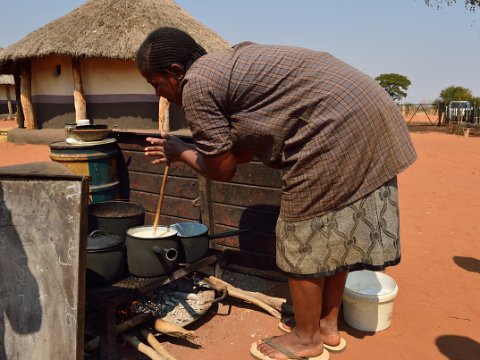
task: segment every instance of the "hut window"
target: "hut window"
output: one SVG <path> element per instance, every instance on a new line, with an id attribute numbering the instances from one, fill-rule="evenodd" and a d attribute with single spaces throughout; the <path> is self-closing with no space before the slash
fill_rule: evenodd
<path id="1" fill-rule="evenodd" d="M 59 64 L 58 63 L 55 67 L 55 71 L 54 73 L 56 77 L 57 75 L 57 77 L 61 75 L 61 65 Z"/>

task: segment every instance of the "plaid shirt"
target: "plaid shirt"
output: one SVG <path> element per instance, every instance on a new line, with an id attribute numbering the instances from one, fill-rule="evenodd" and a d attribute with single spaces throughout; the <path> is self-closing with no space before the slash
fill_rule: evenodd
<path id="1" fill-rule="evenodd" d="M 375 80 L 329 54 L 295 47 L 260 45 L 252 43 L 242 43 L 228 50 L 205 55 L 194 63 L 188 71 L 182 84 L 183 108 L 198 149 L 205 156 L 220 154 L 230 149 L 252 151 L 265 165 L 281 169 L 283 184 L 280 217 L 287 221 L 303 221 L 343 207 L 370 193 L 413 163 L 416 155 L 404 120 L 390 96 Z"/>

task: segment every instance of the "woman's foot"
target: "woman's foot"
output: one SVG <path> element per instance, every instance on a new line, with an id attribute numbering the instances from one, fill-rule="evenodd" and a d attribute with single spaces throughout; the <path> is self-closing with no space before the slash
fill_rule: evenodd
<path id="1" fill-rule="evenodd" d="M 324 352 L 323 344 L 319 334 L 312 338 L 302 337 L 294 331 L 284 335 L 272 338 L 271 337 L 271 342 L 283 349 L 287 350 L 291 353 L 298 357 L 316 357 Z M 257 346 L 257 349 L 264 355 L 270 358 L 280 360 L 285 360 L 289 359 L 289 356 L 265 342 L 261 341 Z"/>
<path id="2" fill-rule="evenodd" d="M 346 346 L 346 342 L 340 335 L 336 327 L 331 327 L 327 324 L 321 320 L 320 323 L 320 329 L 325 348 L 333 352 L 340 352 L 344 350 Z M 295 326 L 295 320 L 292 316 L 292 318 L 287 318 L 281 321 L 278 325 L 279 329 L 286 333 L 290 333 Z"/>

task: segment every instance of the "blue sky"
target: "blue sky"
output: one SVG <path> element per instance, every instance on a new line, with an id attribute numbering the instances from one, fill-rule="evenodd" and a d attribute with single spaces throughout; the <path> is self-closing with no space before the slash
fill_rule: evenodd
<path id="1" fill-rule="evenodd" d="M 452 85 L 469 88 L 475 97 L 480 95 L 480 10 L 473 14 L 464 9 L 464 0 L 458 0 L 458 4 L 438 10 L 426 6 L 422 0 L 209 0 L 176 0 L 178 4 L 198 20 L 208 26 L 232 44 L 245 40 L 261 43 L 294 45 L 329 52 L 373 77 L 386 73 L 397 73 L 407 76 L 412 82 L 405 101 L 416 103 L 426 103 L 438 97 L 442 89 Z M 84 3 L 84 0 L 21 0 L 11 1 L 1 0 L 2 20 L 0 35 L 0 47 L 5 47 L 19 40 L 32 31 L 63 15 Z"/>

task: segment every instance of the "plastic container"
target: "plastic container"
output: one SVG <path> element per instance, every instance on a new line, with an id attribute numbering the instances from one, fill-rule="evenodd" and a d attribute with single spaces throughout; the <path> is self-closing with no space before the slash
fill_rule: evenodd
<path id="1" fill-rule="evenodd" d="M 363 270 L 349 273 L 346 283 L 343 299 L 343 313 L 345 322 L 349 325 L 356 329 L 369 332 L 374 332 L 387 329 L 391 325 L 393 313 L 394 300 L 398 293 L 398 286 L 393 278 L 381 272 Z"/>

